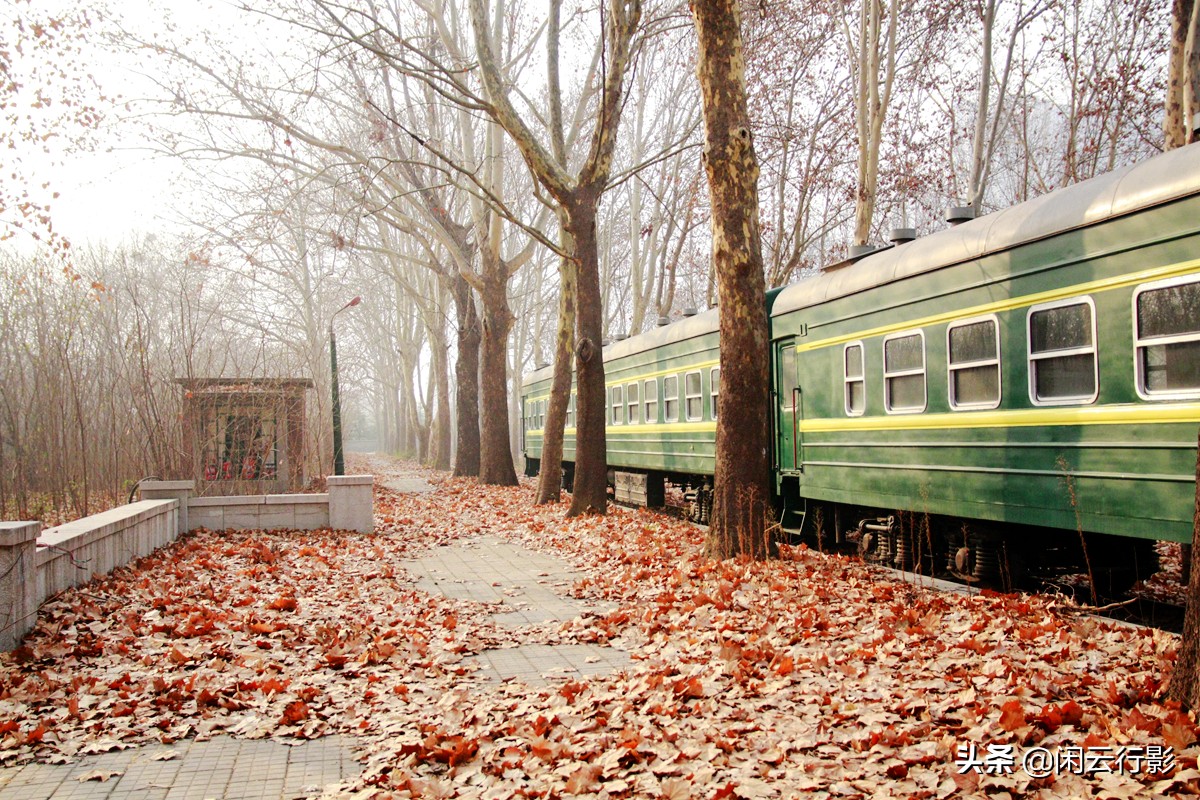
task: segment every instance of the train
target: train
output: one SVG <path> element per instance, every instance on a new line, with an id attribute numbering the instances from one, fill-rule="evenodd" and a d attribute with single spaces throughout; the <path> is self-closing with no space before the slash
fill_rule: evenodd
<path id="1" fill-rule="evenodd" d="M 1196 492 L 1197 431 L 1200 426 L 1200 144 L 1190 145 L 918 238 L 900 234 L 892 243 L 832 265 L 811 278 L 768 291 L 775 506 L 780 529 L 832 546 L 854 547 L 873 562 L 985 583 L 1057 575 L 1085 563 L 1095 580 L 1115 592 L 1156 569 L 1156 541 L 1191 542 Z M 681 487 L 692 517 L 702 523 L 710 511 L 720 387 L 718 309 L 712 309 L 610 344 L 603 349 L 608 398 L 607 463 L 616 501 L 653 506 L 664 504 L 668 487 Z M 537 474 L 552 370 L 545 367 L 525 375 L 521 388 L 526 474 Z M 565 434 L 563 473 L 570 481 L 575 450 L 572 397 Z"/>

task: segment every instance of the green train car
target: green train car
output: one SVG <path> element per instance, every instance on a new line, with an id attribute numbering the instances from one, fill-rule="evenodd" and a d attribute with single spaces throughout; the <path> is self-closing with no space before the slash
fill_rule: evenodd
<path id="1" fill-rule="evenodd" d="M 1200 404 L 1200 145 L 1194 145 L 829 269 L 770 295 L 777 504 L 784 524 L 840 539 L 849 531 L 866 557 L 905 568 L 917 565 L 980 579 L 1048 568 L 1085 544 L 1093 567 L 1110 575 L 1152 570 L 1154 540 L 1191 541 Z M 613 345 L 604 350 L 610 401 L 609 463 L 614 475 L 646 476 L 647 502 L 655 502 L 659 477 L 682 479 L 700 495 L 711 482 L 718 377 L 715 311 Z M 549 370 L 525 381 L 526 414 L 548 392 Z M 536 470 L 540 440 L 527 415 L 526 457 Z"/>
<path id="2" fill-rule="evenodd" d="M 714 309 L 603 347 L 607 397 L 607 462 L 617 501 L 656 506 L 663 504 L 666 481 L 682 486 L 695 506 L 694 519 L 706 522 L 715 460 L 715 434 L 720 382 L 718 360 L 718 317 Z M 535 476 L 540 468 L 542 437 L 553 369 L 547 366 L 525 377 L 523 392 L 525 474 Z M 564 435 L 564 473 L 568 487 L 572 479 L 575 446 L 574 413 L 575 394 L 571 394 Z"/>

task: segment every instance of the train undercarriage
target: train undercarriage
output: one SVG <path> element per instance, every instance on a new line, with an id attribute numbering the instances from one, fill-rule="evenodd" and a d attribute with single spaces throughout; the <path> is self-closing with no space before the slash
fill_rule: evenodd
<path id="1" fill-rule="evenodd" d="M 998 590 L 1060 591 L 1088 602 L 1120 598 L 1136 582 L 1148 578 L 1159 570 L 1154 540 L 976 520 L 965 520 L 913 512 L 876 509 L 834 503 L 792 500 L 790 505 L 781 498 L 777 504 L 781 537 L 824 551 L 858 555 L 868 562 L 895 569 Z M 609 474 L 610 497 L 618 504 L 663 509 L 699 524 L 708 524 L 712 514 L 713 491 L 712 476 L 610 469 Z M 564 464 L 564 488 L 571 489 L 574 464 Z M 530 459 L 525 474 L 537 475 L 538 463 Z"/>

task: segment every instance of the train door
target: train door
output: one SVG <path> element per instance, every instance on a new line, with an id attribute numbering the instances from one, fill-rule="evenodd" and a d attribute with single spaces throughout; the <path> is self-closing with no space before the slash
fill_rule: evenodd
<path id="1" fill-rule="evenodd" d="M 775 397 L 777 405 L 776 446 L 776 466 L 781 473 L 793 473 L 798 471 L 798 456 L 797 416 L 800 400 L 795 343 L 794 339 L 790 338 L 776 342 L 775 349 Z"/>

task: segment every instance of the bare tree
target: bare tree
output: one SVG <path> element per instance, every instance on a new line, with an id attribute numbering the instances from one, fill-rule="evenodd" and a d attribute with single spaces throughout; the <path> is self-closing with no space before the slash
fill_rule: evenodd
<path id="1" fill-rule="evenodd" d="M 552 149 L 545 148 L 515 108 L 497 58 L 492 36 L 493 26 L 483 0 L 469 0 L 480 74 L 488 99 L 488 112 L 515 142 L 532 174 L 555 201 L 566 254 L 564 269 L 575 271 L 577 298 L 574 354 L 577 389 L 576 466 L 573 497 L 568 515 L 605 512 L 607 501 L 604 365 L 601 355 L 602 317 L 596 231 L 597 208 L 608 181 L 622 108 L 625 74 L 631 62 L 633 40 L 641 18 L 641 0 L 613 0 L 608 6 L 603 45 L 607 67 L 603 80 L 588 153 L 577 173 L 570 173 L 560 128 L 551 127 Z M 550 484 L 558 484 L 561 442 L 569 391 L 569 368 L 558 358 L 568 338 L 560 329 L 560 344 L 556 349 L 556 374 L 547 418 L 543 460 Z M 552 41 L 549 98 L 552 120 L 560 119 L 562 103 L 556 77 L 558 41 Z M 564 290 L 570 291 L 569 281 L 564 280 Z"/>

